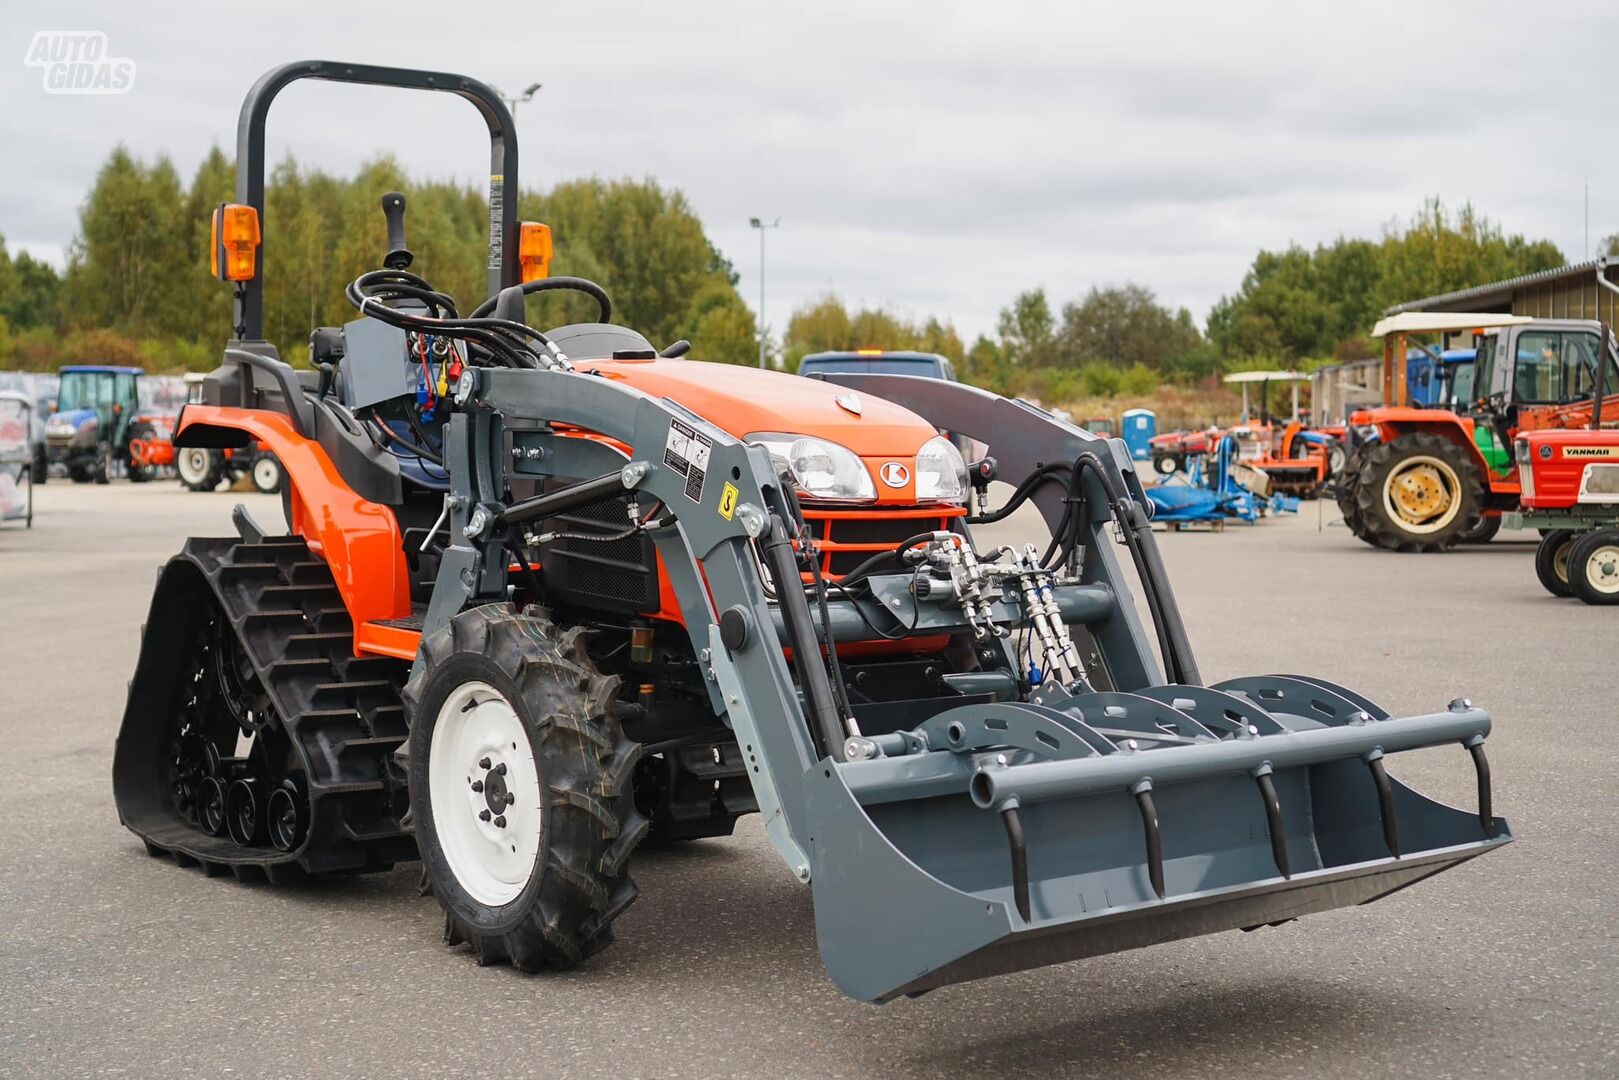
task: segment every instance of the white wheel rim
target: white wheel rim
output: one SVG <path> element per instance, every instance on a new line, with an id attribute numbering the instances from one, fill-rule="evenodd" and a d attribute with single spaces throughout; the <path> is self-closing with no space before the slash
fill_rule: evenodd
<path id="1" fill-rule="evenodd" d="M 1454 469 L 1445 461 L 1430 455 L 1417 455 L 1402 460 L 1390 471 L 1383 484 L 1383 502 L 1387 516 L 1405 532 L 1422 535 L 1438 532 L 1450 524 L 1460 511 L 1462 502 L 1460 481 Z"/>
<path id="2" fill-rule="evenodd" d="M 428 765 L 429 796 L 435 833 L 457 883 L 475 900 L 492 908 L 508 904 L 522 893 L 535 871 L 542 837 L 542 806 L 538 772 L 525 729 L 508 700 L 488 683 L 472 681 L 455 688 L 440 708 L 431 740 Z M 498 816 L 490 806 L 491 785 L 499 783 L 514 798 Z"/>
<path id="3" fill-rule="evenodd" d="M 1587 583 L 1593 591 L 1605 595 L 1619 594 L 1619 545 L 1604 545 L 1591 552 L 1584 567 L 1584 573 Z"/>
<path id="4" fill-rule="evenodd" d="M 1574 542 L 1573 538 L 1568 538 L 1558 546 L 1553 555 L 1552 563 L 1554 575 L 1565 585 L 1569 582 L 1569 560 Z"/>
<path id="5" fill-rule="evenodd" d="M 269 458 L 260 458 L 254 465 L 254 478 L 257 486 L 266 489 L 274 487 L 279 478 L 279 467 L 277 462 Z"/>
<path id="6" fill-rule="evenodd" d="M 182 479 L 189 483 L 201 483 L 206 477 L 209 467 L 208 450 L 201 448 L 191 448 L 180 451 L 177 469 Z"/>

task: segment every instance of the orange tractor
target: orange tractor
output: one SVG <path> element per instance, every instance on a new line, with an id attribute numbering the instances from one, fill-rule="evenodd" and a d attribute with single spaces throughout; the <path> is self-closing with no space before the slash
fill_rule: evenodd
<path id="1" fill-rule="evenodd" d="M 1341 468 L 1346 454 L 1338 438 L 1308 428 L 1299 407 L 1298 385 L 1308 377 L 1294 371 L 1246 371 L 1226 375 L 1224 382 L 1242 386 L 1243 403 L 1241 420 L 1225 434 L 1237 443 L 1236 460 L 1243 465 L 1261 470 L 1269 479 L 1272 492 L 1313 498 Z M 1269 412 L 1269 386 L 1273 381 L 1292 385 L 1292 409 L 1285 422 L 1278 422 Z M 1259 408 L 1256 420 L 1250 400 L 1250 387 L 1259 387 Z"/>
<path id="2" fill-rule="evenodd" d="M 1619 409 L 1619 355 L 1608 327 L 1594 320 L 1532 318 L 1509 314 L 1408 312 L 1381 319 L 1372 332 L 1383 339 L 1383 407 L 1356 411 L 1350 418 L 1351 455 L 1338 484 L 1337 498 L 1345 523 L 1357 537 L 1374 546 L 1401 551 L 1437 551 L 1465 542 L 1486 542 L 1501 528 L 1501 512 L 1519 509 L 1521 489 L 1512 449 L 1519 432 L 1587 427 L 1592 418 L 1594 392 L 1611 416 Z M 1470 403 L 1464 412 L 1411 406 L 1404 362 L 1411 335 L 1471 335 L 1477 351 Z M 1599 271 L 1598 282 L 1613 289 Z"/>
<path id="3" fill-rule="evenodd" d="M 244 102 L 238 135 L 238 201 L 215 211 L 215 272 L 235 288 L 234 338 L 178 422 L 177 448 L 268 445 L 285 467 L 286 532 L 270 533 L 238 507 L 235 536 L 190 539 L 159 575 L 113 761 L 119 819 L 155 854 L 217 874 L 274 880 L 375 870 L 420 857 L 450 945 L 527 970 L 575 965 L 611 943 L 614 921 L 637 895 L 629 870 L 637 845 L 723 836 L 752 811 L 788 873 L 811 891 L 821 955 L 835 983 L 856 999 L 883 1001 L 960 981 L 1374 901 L 1511 841 L 1491 806 L 1487 713 L 1461 697 L 1429 715 L 1395 716 L 1352 691 L 1312 677 L 1271 675 L 1204 683 L 1189 645 L 1127 450 L 1029 405 L 938 378 L 834 373 L 824 380 L 689 361 L 619 324 L 599 284 L 549 274 L 549 230 L 517 219 L 517 144 L 508 108 L 490 87 L 457 75 L 311 61 L 268 72 Z M 453 93 L 475 105 L 491 134 L 488 296 L 468 313 L 413 269 L 402 194 L 382 195 L 389 244 L 381 266 L 348 284 L 355 320 L 311 335 L 309 370 L 295 370 L 263 339 L 264 117 L 279 90 L 304 77 Z M 1478 784 L 1477 807 L 1445 807 L 1388 775 L 1388 755 L 1450 745 Z M 529 323 L 525 297 L 561 289 L 591 298 L 595 320 L 543 329 Z M 979 545 L 973 536 L 1030 503 L 1051 527 L 1049 545 Z M 970 470 L 945 430 L 989 446 Z M 1004 506 L 987 505 L 996 476 L 1014 485 Z"/>

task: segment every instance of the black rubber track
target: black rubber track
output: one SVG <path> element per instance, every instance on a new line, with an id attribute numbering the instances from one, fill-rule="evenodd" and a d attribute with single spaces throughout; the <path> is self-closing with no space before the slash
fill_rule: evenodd
<path id="1" fill-rule="evenodd" d="M 445 942 L 452 947 L 467 943 L 480 965 L 504 962 L 524 971 L 572 967 L 612 942 L 612 921 L 634 901 L 636 889 L 629 875 L 629 856 L 648 831 L 647 819 L 636 810 L 632 778 L 642 747 L 625 737 L 614 710 L 620 679 L 600 673 L 584 648 L 584 629 L 558 627 L 536 608 L 520 615 L 507 605 L 490 605 L 466 610 L 423 640 L 422 664 L 403 689 L 410 724 L 409 778 L 415 827 L 429 886 L 445 912 Z M 527 729 L 544 795 L 538 869 L 522 893 L 508 904 L 492 908 L 475 900 L 455 880 L 438 837 L 428 783 L 431 739 L 439 708 L 456 687 L 473 680 L 486 682 L 505 695 Z"/>
<path id="2" fill-rule="evenodd" d="M 416 857 L 415 841 L 400 825 L 406 801 L 405 779 L 392 756 L 407 734 L 398 689 L 408 667 L 401 661 L 352 655 L 352 624 L 326 565 L 297 537 L 248 544 L 235 539 L 192 539 L 160 572 L 114 757 L 114 793 L 121 821 L 145 841 L 148 851 L 215 874 L 230 873 L 259 880 L 377 871 Z M 289 770 L 304 778 L 310 800 L 307 830 L 300 846 L 287 853 L 267 845 L 247 847 L 202 832 L 176 808 L 170 789 L 170 753 L 181 718 L 198 704 L 208 625 L 218 616 L 228 623 L 274 708 L 269 722 L 280 727 L 295 758 Z"/>
<path id="3" fill-rule="evenodd" d="M 1359 512 L 1361 531 L 1356 534 L 1366 542 L 1378 547 L 1407 552 L 1427 552 L 1443 550 L 1455 546 L 1465 534 L 1477 528 L 1482 512 L 1483 481 L 1475 464 L 1463 449 L 1444 437 L 1424 432 L 1410 432 L 1388 443 L 1376 443 L 1367 448 L 1354 488 L 1355 502 Z M 1412 534 L 1391 520 L 1383 505 L 1382 488 L 1388 474 L 1399 462 L 1418 455 L 1435 457 L 1447 463 L 1455 472 L 1460 483 L 1461 508 L 1454 519 L 1441 531 L 1430 534 Z"/>

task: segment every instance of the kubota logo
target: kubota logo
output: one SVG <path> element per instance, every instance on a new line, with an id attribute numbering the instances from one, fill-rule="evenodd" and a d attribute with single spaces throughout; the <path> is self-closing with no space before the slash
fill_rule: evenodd
<path id="1" fill-rule="evenodd" d="M 100 31 L 42 30 L 36 32 L 25 55 L 25 65 L 41 68 L 44 92 L 55 94 L 123 94 L 132 90 L 137 67 L 132 59 L 109 56 L 107 35 Z"/>
<path id="2" fill-rule="evenodd" d="M 910 478 L 909 468 L 897 461 L 886 462 L 881 468 L 880 474 L 883 481 L 887 486 L 897 489 L 905 487 Z"/>

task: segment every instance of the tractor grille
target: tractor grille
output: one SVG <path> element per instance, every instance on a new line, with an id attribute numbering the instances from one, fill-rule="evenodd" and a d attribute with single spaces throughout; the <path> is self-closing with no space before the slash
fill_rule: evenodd
<path id="1" fill-rule="evenodd" d="M 965 509 L 959 506 L 881 510 L 836 510 L 814 509 L 806 505 L 803 511 L 805 519 L 823 554 L 822 573 L 832 577 L 842 577 L 876 552 L 890 550 L 909 537 L 926 532 L 947 530 L 955 520 L 965 515 Z"/>
<path id="2" fill-rule="evenodd" d="M 564 537 L 541 546 L 540 560 L 547 592 L 561 601 L 632 613 L 655 612 L 660 605 L 654 545 L 644 534 L 621 539 L 601 541 Z M 538 532 L 561 531 L 573 533 L 611 535 L 628 527 L 627 499 L 613 498 L 587 505 L 571 513 L 543 520 Z"/>

